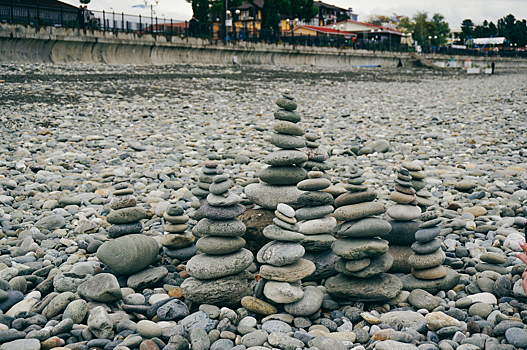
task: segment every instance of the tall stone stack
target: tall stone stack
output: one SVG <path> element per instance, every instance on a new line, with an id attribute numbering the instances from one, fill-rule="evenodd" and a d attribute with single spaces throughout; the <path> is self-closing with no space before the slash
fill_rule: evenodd
<path id="1" fill-rule="evenodd" d="M 288 94 L 283 94 L 283 97 L 277 100 L 276 103 L 281 109 L 274 113 L 276 121 L 273 126 L 274 131 L 269 140 L 269 142 L 280 149 L 271 153 L 265 158 L 264 162 L 270 166 L 260 171 L 259 178 L 262 183 L 248 185 L 245 189 L 246 196 L 254 203 L 259 205 L 264 208 L 275 210 L 279 203 L 285 203 L 297 208 L 296 200 L 302 192 L 296 188 L 296 184 L 307 177 L 307 171 L 302 167 L 308 160 L 308 156 L 300 150 L 306 146 L 306 141 L 300 137 L 304 135 L 304 129 L 297 124 L 301 119 L 301 115 L 295 111 L 297 108 L 297 104 L 294 98 Z"/>
<path id="2" fill-rule="evenodd" d="M 411 273 L 401 278 L 405 290 L 412 290 L 417 288 L 426 290 L 432 293 L 436 293 L 440 290 L 447 290 L 452 288 L 459 282 L 459 276 L 457 272 L 442 265 L 445 260 L 446 256 L 441 247 L 441 242 L 437 237 L 441 231 L 440 226 L 442 220 L 435 211 L 422 213 L 419 229 L 415 234 L 416 242 L 412 244 L 411 248 L 413 252 L 408 259 L 408 265 L 412 268 Z"/>
<path id="3" fill-rule="evenodd" d="M 108 230 L 109 238 L 116 238 L 124 235 L 133 234 L 140 234 L 143 230 L 143 225 L 140 220 L 144 219 L 146 216 L 146 210 L 141 207 L 137 207 L 137 200 L 134 195 L 134 190 L 129 183 L 119 183 L 114 186 L 113 197 L 110 202 L 110 207 L 113 211 L 106 217 L 106 221 L 112 225 Z"/>
<path id="4" fill-rule="evenodd" d="M 309 132 L 305 134 L 306 143 L 306 147 L 302 148 L 302 151 L 305 152 L 308 157 L 308 161 L 306 162 L 304 166 L 308 171 L 317 168 L 318 170 L 323 172 L 324 177 L 328 177 L 330 176 L 324 173 L 324 172 L 331 169 L 331 166 L 325 162 L 329 158 L 329 154 L 325 149 L 321 148 L 319 143 L 317 141 L 321 136 L 317 133 L 313 132 Z"/>
<path id="5" fill-rule="evenodd" d="M 360 301 L 385 301 L 396 297 L 403 286 L 399 278 L 393 275 L 385 273 L 392 267 L 393 258 L 387 253 L 389 248 L 388 241 L 381 238 L 389 234 L 391 228 L 389 224 L 377 216 L 382 214 L 387 210 L 383 203 L 374 202 L 377 193 L 364 184 L 363 171 L 352 165 L 344 181 L 348 183 L 345 188 L 350 191 L 336 198 L 334 216 L 337 220 L 342 222 L 332 230 L 341 237 L 332 246 L 333 252 L 340 257 L 335 266 L 339 275 L 327 281 L 326 286 L 329 294 L 335 297 Z"/>
<path id="6" fill-rule="evenodd" d="M 416 191 L 413 186 L 412 181 L 412 177 L 407 167 L 410 163 L 405 162 L 399 169 L 395 181 L 395 191 L 391 192 L 390 199 L 396 203 L 396 204 L 388 208 L 387 213 L 391 218 L 397 221 L 410 221 L 418 218 L 421 214 L 421 209 L 417 206 Z"/>
<path id="7" fill-rule="evenodd" d="M 221 168 L 215 160 L 208 160 L 202 168 L 198 175 L 198 179 L 197 186 L 191 190 L 192 194 L 198 198 L 200 206 L 206 203 L 206 198 L 210 193 L 209 188 L 213 181 L 213 177 L 219 172 L 221 172 Z"/>
<path id="8" fill-rule="evenodd" d="M 426 180 L 425 182 L 426 175 L 421 166 L 415 163 L 406 161 L 401 164 L 408 170 L 411 177 L 410 183 L 416 192 L 416 200 L 418 205 L 423 212 L 427 210 L 425 209 L 435 204 L 435 202 L 431 193 L 425 189 L 426 187 Z"/>
<path id="9" fill-rule="evenodd" d="M 309 278 L 309 280 L 315 280 L 328 277 L 334 272 L 333 266 L 328 266 L 330 261 L 334 261 L 334 255 L 331 249 L 331 245 L 337 240 L 331 233 L 337 223 L 335 218 L 327 215 L 331 214 L 334 210 L 333 206 L 334 200 L 331 194 L 322 191 L 331 186 L 331 181 L 323 177 L 324 174 L 315 167 L 308 174 L 308 179 L 302 181 L 297 184 L 297 188 L 302 191 L 307 191 L 299 197 L 298 202 L 302 207 L 296 210 L 296 217 L 299 221 L 299 232 L 306 236 L 301 242 L 307 252 L 305 258 L 315 263 L 317 270 Z"/>
<path id="10" fill-rule="evenodd" d="M 210 192 L 207 198 L 207 203 L 200 207 L 199 214 L 203 217 L 193 229 L 201 237 L 196 243 L 199 252 L 203 253 L 193 257 L 186 263 L 187 271 L 191 277 L 187 279 L 181 286 L 183 294 L 189 300 L 200 303 L 231 305 L 237 305 L 243 297 L 252 294 L 254 277 L 246 270 L 253 263 L 253 255 L 249 250 L 244 249 L 245 241 L 242 237 L 245 232 L 245 225 L 237 218 L 245 211 L 245 207 L 240 204 L 240 197 L 229 191 L 232 184 L 227 175 L 222 173 L 221 169 L 216 166 L 216 172 L 209 187 Z M 214 168 L 212 162 L 206 165 L 210 170 Z M 211 170 L 207 175 L 213 175 Z"/>
<path id="11" fill-rule="evenodd" d="M 304 297 L 304 289 L 303 291 L 301 280 L 311 274 L 315 271 L 315 265 L 310 261 L 302 259 L 306 249 L 299 243 L 305 238 L 304 235 L 298 232 L 299 226 L 295 217 L 295 209 L 285 204 L 279 203 L 275 212 L 276 217 L 273 221 L 274 225 L 267 226 L 264 230 L 264 236 L 273 240 L 260 249 L 257 255 L 257 261 L 262 265 L 260 268 L 260 276 L 265 282 L 263 289 L 263 293 L 267 299 L 277 304 L 293 304 L 301 301 Z M 322 303 L 323 297 L 322 295 L 319 302 Z"/>

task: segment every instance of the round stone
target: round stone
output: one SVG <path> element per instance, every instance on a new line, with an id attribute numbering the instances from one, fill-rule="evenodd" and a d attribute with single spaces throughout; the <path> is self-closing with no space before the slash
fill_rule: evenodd
<path id="1" fill-rule="evenodd" d="M 271 281 L 267 281 L 264 287 L 264 291 L 263 292 L 266 297 L 276 303 L 283 304 L 292 303 L 300 300 L 304 295 L 300 281 L 292 283 L 284 282 Z"/>
<path id="2" fill-rule="evenodd" d="M 229 190 L 232 185 L 232 181 L 222 181 L 224 182 L 217 183 L 213 183 L 209 185 L 208 190 L 213 194 L 217 195 L 221 195 L 225 193 Z"/>
<path id="3" fill-rule="evenodd" d="M 417 242 L 416 242 L 412 244 L 411 248 L 415 253 L 420 254 L 430 254 L 436 251 L 441 247 L 441 242 L 437 238 L 425 243 Z"/>
<path id="4" fill-rule="evenodd" d="M 200 238 L 196 243 L 198 250 L 204 253 L 211 255 L 218 255 L 234 253 L 244 247 L 246 242 L 243 238 L 239 237 L 222 237 L 209 236 Z"/>
<path id="5" fill-rule="evenodd" d="M 266 156 L 264 163 L 274 166 L 282 166 L 289 165 L 300 164 L 304 163 L 308 161 L 308 157 L 304 152 L 293 150 L 281 150 L 279 151 L 273 152 Z"/>
<path id="6" fill-rule="evenodd" d="M 162 329 L 159 325 L 154 322 L 147 320 L 142 320 L 137 323 L 137 332 L 142 336 L 146 338 L 150 338 L 159 337 L 163 333 Z"/>
<path id="7" fill-rule="evenodd" d="M 307 179 L 302 181 L 297 184 L 297 188 L 300 190 L 307 191 L 317 191 L 325 189 L 331 186 L 331 181 L 325 178 L 316 178 L 312 179 Z"/>
<path id="8" fill-rule="evenodd" d="M 265 265 L 261 266 L 260 270 L 260 274 L 262 278 L 269 280 L 287 282 L 295 282 L 300 280 L 312 274 L 316 269 L 315 265 L 313 262 L 303 259 L 301 259 L 293 264 L 279 267 L 270 265 Z"/>
<path id="9" fill-rule="evenodd" d="M 523 349 L 527 348 L 527 331 L 526 333 L 524 329 L 518 328 L 513 328 L 508 328 L 505 332 L 505 336 L 507 340 L 508 344 L 512 344 L 515 348 L 519 348 Z"/>
<path id="10" fill-rule="evenodd" d="M 193 232 L 195 231 L 201 236 L 209 235 L 229 237 L 242 236 L 245 234 L 246 228 L 244 224 L 240 220 L 234 219 L 217 221 L 204 218 L 198 222 L 198 224 L 194 227 Z"/>
<path id="11" fill-rule="evenodd" d="M 167 232 L 172 233 L 181 233 L 185 231 L 188 227 L 188 225 L 186 224 L 167 224 L 164 226 L 164 230 Z"/>
<path id="12" fill-rule="evenodd" d="M 296 136 L 287 135 L 283 134 L 273 133 L 268 141 L 273 145 L 282 149 L 297 149 L 305 147 L 305 140 L 302 139 Z"/>
<path id="13" fill-rule="evenodd" d="M 415 240 L 422 243 L 425 243 L 430 241 L 437 237 L 440 234 L 441 230 L 440 228 L 436 226 L 437 227 L 426 228 L 417 230 L 415 233 Z"/>
<path id="14" fill-rule="evenodd" d="M 305 207 L 301 208 L 296 211 L 295 215 L 298 220 L 309 220 L 313 219 L 322 218 L 332 213 L 334 209 L 332 205 L 321 205 L 323 206 Z"/>
<path id="15" fill-rule="evenodd" d="M 125 208 L 113 211 L 106 217 L 106 221 L 111 224 L 126 224 L 136 222 L 146 218 L 146 210 L 141 207 L 131 207 L 129 208 Z"/>
<path id="16" fill-rule="evenodd" d="M 400 221 L 408 221 L 413 220 L 417 218 L 421 215 L 421 210 L 418 206 L 406 205 L 397 204 L 388 208 L 386 212 L 389 216 L 395 220 Z"/>
<path id="17" fill-rule="evenodd" d="M 278 133 L 283 134 L 300 136 L 304 135 L 305 132 L 303 128 L 297 124 L 287 121 L 278 121 L 273 124 L 273 129 Z"/>
<path id="18" fill-rule="evenodd" d="M 290 218 L 296 217 L 295 216 L 295 210 L 290 206 L 286 204 L 282 203 L 281 203 L 277 205 L 277 211 L 278 211 L 282 214 Z"/>
<path id="19" fill-rule="evenodd" d="M 366 202 L 357 204 L 347 205 L 340 207 L 335 210 L 334 215 L 335 219 L 342 221 L 347 221 L 356 220 L 370 216 L 379 215 L 386 211 L 385 205 L 379 202 Z"/>
<path id="20" fill-rule="evenodd" d="M 159 246 L 156 240 L 148 236 L 135 234 L 120 237 L 109 241 L 100 246 L 97 252 L 97 258 L 114 272 L 125 275 L 134 273 L 141 270 L 151 264 L 157 257 L 159 250 Z"/>
<path id="21" fill-rule="evenodd" d="M 324 300 L 324 294 L 321 290 L 316 287 L 312 286 L 308 286 L 303 289 L 304 294 L 302 298 L 298 301 L 287 304 L 284 307 L 284 311 L 293 316 L 298 317 L 309 316 L 314 314 L 318 312 L 321 307 Z"/>
<path id="22" fill-rule="evenodd" d="M 395 191 L 391 193 L 390 198 L 392 200 L 400 204 L 408 204 L 416 200 L 416 196 L 414 195 L 409 195 L 396 191 Z"/>
<path id="23" fill-rule="evenodd" d="M 380 239 L 366 239 L 344 238 L 345 239 L 340 239 L 332 245 L 332 251 L 338 256 L 347 259 L 359 259 L 367 257 L 372 257 L 384 254 L 388 251 L 389 247 L 387 241 Z"/>
<path id="24" fill-rule="evenodd" d="M 337 234 L 342 236 L 362 238 L 375 237 L 382 237 L 388 235 L 392 229 L 390 224 L 386 221 L 378 218 L 365 218 L 360 220 L 345 222 L 340 224 L 333 228 L 333 232 Z"/>
<path id="25" fill-rule="evenodd" d="M 278 120 L 282 120 L 289 121 L 295 123 L 299 122 L 301 120 L 301 116 L 299 113 L 292 111 L 288 111 L 284 109 L 281 109 L 274 112 L 274 117 Z"/>
<path id="26" fill-rule="evenodd" d="M 282 213 L 277 210 L 274 213 L 278 219 L 291 225 L 295 225 L 297 222 L 296 218 L 283 215 Z"/>
<path id="27" fill-rule="evenodd" d="M 279 227 L 275 225 L 267 225 L 263 231 L 263 235 L 267 238 L 271 240 L 285 241 L 294 242 L 298 242 L 302 241 L 305 237 L 303 234 L 296 232 L 287 230 Z"/>
<path id="28" fill-rule="evenodd" d="M 307 177 L 307 171 L 303 168 L 295 166 L 271 166 L 262 170 L 259 175 L 260 180 L 266 183 L 273 185 L 292 185 L 296 184 L 301 181 Z"/>
<path id="29" fill-rule="evenodd" d="M 400 279 L 400 278 L 394 275 L 383 273 L 383 274 L 366 279 L 352 277 L 340 274 L 333 278 L 329 279 L 325 284 L 329 294 L 335 297 L 347 300 L 366 301 L 386 301 L 395 298 L 399 292 L 403 288 L 403 284 Z"/>
<path id="30" fill-rule="evenodd" d="M 231 206 L 237 204 L 241 201 L 241 198 L 237 195 L 233 193 L 228 193 L 227 191 L 227 193 L 220 195 L 218 195 L 211 193 L 207 196 L 207 201 L 211 206 L 224 207 Z"/>
<path id="31" fill-rule="evenodd" d="M 434 280 L 442 278 L 446 276 L 447 274 L 447 268 L 441 265 L 426 269 L 412 269 L 411 271 L 414 276 L 419 279 L 428 280 Z"/>
<path id="32" fill-rule="evenodd" d="M 336 241 L 336 238 L 329 234 L 317 234 L 315 235 L 307 235 L 301 242 L 302 246 L 308 251 L 315 252 L 319 252 L 324 251 L 331 248 L 332 244 Z"/>
<path id="33" fill-rule="evenodd" d="M 296 110 L 297 106 L 297 104 L 294 100 L 286 98 L 281 98 L 277 100 L 276 99 L 276 104 L 281 108 L 287 111 L 291 111 Z"/>
<path id="34" fill-rule="evenodd" d="M 186 232 L 183 234 L 166 234 L 162 236 L 161 240 L 161 244 L 166 247 L 170 249 L 177 249 L 184 248 L 190 245 L 195 241 L 195 237 L 190 232 Z"/>
<path id="35" fill-rule="evenodd" d="M 167 209 L 166 208 L 166 213 L 171 216 L 179 216 L 184 214 L 184 211 L 182 207 L 178 205 L 169 205 Z"/>
<path id="36" fill-rule="evenodd" d="M 377 193 L 371 189 L 366 190 L 368 191 L 358 192 L 348 192 L 343 194 L 339 196 L 335 199 L 335 207 L 341 207 L 347 205 L 360 203 L 365 202 L 370 202 L 376 199 Z"/>
<path id="37" fill-rule="evenodd" d="M 306 144 L 307 147 L 303 148 L 302 147 L 302 151 L 306 153 L 308 157 L 309 160 L 314 162 L 318 162 L 320 163 L 326 161 L 329 157 L 329 156 L 328 152 L 324 149 L 320 147 L 318 147 L 318 144 L 307 141 Z M 315 146 L 316 148 L 312 147 Z"/>
<path id="38" fill-rule="evenodd" d="M 187 262 L 187 272 L 193 277 L 205 280 L 214 279 L 236 274 L 248 268 L 252 264 L 253 256 L 249 250 L 242 248 L 242 249 L 234 253 L 222 255 L 213 255 L 203 254 L 195 256 Z"/>
<path id="39" fill-rule="evenodd" d="M 335 217 L 325 217 L 323 218 L 304 221 L 299 223 L 300 229 L 299 227 L 299 232 L 305 235 L 313 235 L 326 233 L 331 232 L 334 227 L 335 227 L 337 223 Z"/>
<path id="40" fill-rule="evenodd" d="M 299 196 L 297 201 L 300 206 L 315 206 L 332 205 L 334 201 L 333 197 L 330 193 L 319 191 L 310 191 L 308 192 L 304 192 Z"/>
<path id="41" fill-rule="evenodd" d="M 244 205 L 238 204 L 228 207 L 213 207 L 207 203 L 201 206 L 199 210 L 200 214 L 205 218 L 213 220 L 226 220 L 233 219 L 239 216 L 244 213 L 246 209 Z"/>
<path id="42" fill-rule="evenodd" d="M 241 305 L 246 309 L 251 312 L 264 315 L 271 315 L 277 313 L 277 308 L 268 303 L 252 296 L 245 296 L 241 301 Z"/>
<path id="43" fill-rule="evenodd" d="M 415 269 L 423 269 L 430 268 L 441 265 L 445 261 L 446 256 L 442 249 L 437 249 L 434 253 L 430 254 L 413 254 L 408 258 L 408 262 L 409 266 Z"/>
<path id="44" fill-rule="evenodd" d="M 257 254 L 257 261 L 262 264 L 269 264 L 275 266 L 283 266 L 292 264 L 298 261 L 303 256 L 305 252 L 305 248 L 301 244 L 293 242 L 287 242 L 271 241 L 262 247 Z"/>
<path id="45" fill-rule="evenodd" d="M 169 215 L 166 212 L 163 214 L 163 218 L 170 223 L 175 224 L 182 224 L 186 223 L 189 219 L 190 218 L 186 215 L 182 215 L 174 216 Z"/>
<path id="46" fill-rule="evenodd" d="M 422 171 L 422 167 L 418 164 L 413 162 L 405 161 L 400 165 L 406 169 L 410 171 Z"/>

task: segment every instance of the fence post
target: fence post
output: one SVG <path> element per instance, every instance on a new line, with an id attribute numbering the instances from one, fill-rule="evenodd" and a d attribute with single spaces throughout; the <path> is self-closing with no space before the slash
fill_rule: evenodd
<path id="1" fill-rule="evenodd" d="M 106 31 L 106 23 L 105 14 L 105 10 L 103 10 L 103 30 Z"/>
<path id="2" fill-rule="evenodd" d="M 13 1 L 11 0 L 11 6 L 10 11 L 11 19 L 11 23 L 14 23 L 14 12 L 13 5 Z"/>
<path id="3" fill-rule="evenodd" d="M 122 26 L 122 31 L 124 31 L 124 12 L 122 12 L 122 25 L 121 28 Z"/>
<path id="4" fill-rule="evenodd" d="M 156 15 L 155 19 L 156 27 L 156 33 L 160 32 L 159 31 L 158 19 Z"/>
<path id="5" fill-rule="evenodd" d="M 174 35 L 173 30 L 173 19 L 171 18 L 170 22 L 171 20 L 171 36 L 173 36 Z"/>
<path id="6" fill-rule="evenodd" d="M 142 30 L 142 19 L 140 14 L 139 16 L 139 31 L 141 34 Z"/>
<path id="7" fill-rule="evenodd" d="M 112 19 L 113 17 L 113 30 L 115 31 L 116 24 L 115 19 L 115 13 L 113 10 L 112 15 L 113 13 Z"/>
<path id="8" fill-rule="evenodd" d="M 153 34 L 153 17 L 149 18 L 151 19 L 151 34 Z"/>
<path id="9" fill-rule="evenodd" d="M 61 27 L 63 27 L 63 7 L 61 4 L 60 9 L 60 13 L 61 23 Z"/>

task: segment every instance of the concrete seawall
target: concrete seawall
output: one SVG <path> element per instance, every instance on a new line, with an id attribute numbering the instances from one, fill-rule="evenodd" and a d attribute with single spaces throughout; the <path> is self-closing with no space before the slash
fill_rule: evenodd
<path id="1" fill-rule="evenodd" d="M 349 67 L 357 65 L 378 65 L 392 67 L 399 65 L 412 65 L 415 60 L 409 53 L 388 53 L 358 50 L 255 43 L 244 42 L 236 44 L 192 38 L 183 38 L 158 35 L 127 33 L 116 33 L 93 30 L 84 30 L 56 27 L 36 27 L 16 24 L 0 23 L 0 62 L 41 63 L 68 63 L 79 62 L 97 64 L 118 64 L 159 65 L 177 63 L 195 63 L 227 65 L 232 64 L 235 56 L 238 64 L 294 66 L 305 65 L 325 67 Z M 502 58 L 494 59 L 472 58 L 472 61 L 484 67 L 492 61 L 496 62 L 496 68 L 527 68 L 527 60 Z M 447 62 L 451 57 L 435 55 L 425 58 L 437 61 Z M 466 57 L 454 57 L 461 63 Z"/>

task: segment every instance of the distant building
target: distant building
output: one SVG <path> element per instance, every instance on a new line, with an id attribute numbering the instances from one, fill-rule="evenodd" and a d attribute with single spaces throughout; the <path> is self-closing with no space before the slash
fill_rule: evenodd
<path id="1" fill-rule="evenodd" d="M 365 23 L 349 19 L 339 22 L 327 25 L 325 27 L 356 34 L 358 40 L 367 41 L 378 41 L 382 42 L 387 41 L 394 45 L 398 43 L 411 45 L 413 41 L 411 39 L 411 34 L 407 34 L 395 29 L 393 29 L 388 26 L 379 26 L 368 23 Z"/>

